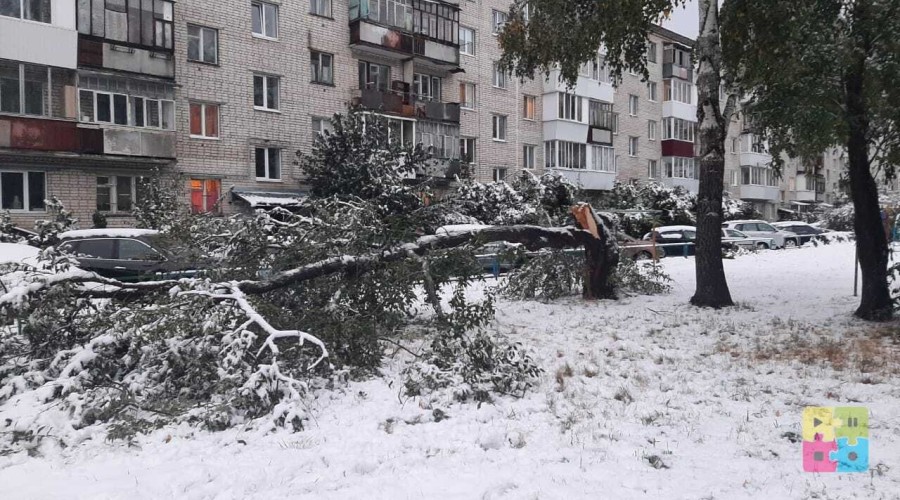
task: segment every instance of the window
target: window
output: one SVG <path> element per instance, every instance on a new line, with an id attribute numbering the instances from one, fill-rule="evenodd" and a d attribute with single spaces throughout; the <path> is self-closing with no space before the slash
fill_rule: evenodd
<path id="1" fill-rule="evenodd" d="M 558 93 L 558 115 L 559 119 L 572 120 L 580 122 L 583 122 L 582 97 L 567 93 Z"/>
<path id="2" fill-rule="evenodd" d="M 741 184 L 746 185 L 752 185 L 769 186 L 773 187 L 778 185 L 778 180 L 771 168 L 766 167 L 748 166 L 741 166 Z M 824 190 L 824 183 L 819 183 L 815 178 L 806 177 L 806 186 L 807 190 L 817 190 L 817 185 L 821 184 Z"/>
<path id="3" fill-rule="evenodd" d="M 135 197 L 135 178 L 130 176 L 98 176 L 96 179 L 97 183 L 96 192 L 96 207 L 97 211 L 114 213 L 119 212 L 127 212 L 132 210 Z"/>
<path id="4" fill-rule="evenodd" d="M 258 109 L 269 110 L 279 110 L 279 78 L 274 76 L 260 75 L 254 75 L 253 79 L 254 83 L 254 107 Z"/>
<path id="5" fill-rule="evenodd" d="M 529 120 L 534 120 L 535 116 L 536 98 L 533 96 L 525 95 L 523 98 L 523 118 Z"/>
<path id="6" fill-rule="evenodd" d="M 545 141 L 545 164 L 547 168 L 555 168 L 586 169 L 586 144 L 577 143 L 566 141 Z"/>
<path id="7" fill-rule="evenodd" d="M 594 145 L 592 148 L 591 170 L 615 173 L 616 171 L 616 162 L 614 147 Z"/>
<path id="8" fill-rule="evenodd" d="M 416 120 L 385 117 L 381 117 L 386 120 L 388 131 L 388 142 L 402 144 L 408 146 L 412 146 L 416 138 L 415 134 Z"/>
<path id="9" fill-rule="evenodd" d="M 388 91 L 390 80 L 390 67 L 385 65 L 378 64 L 365 61 L 358 61 L 359 89 L 375 89 L 384 92 Z"/>
<path id="10" fill-rule="evenodd" d="M 159 100 L 137 97 L 131 97 L 132 120 L 129 124 L 129 96 L 124 94 L 115 94 L 81 89 L 79 92 L 81 112 L 81 121 L 88 122 L 160 128 L 161 123 L 160 112 L 162 107 Z M 173 101 L 165 101 L 171 104 L 170 108 L 174 115 L 174 105 Z M 148 115 L 155 114 L 152 118 Z M 174 121 L 174 116 L 170 118 Z"/>
<path id="11" fill-rule="evenodd" d="M 328 17 L 332 17 L 332 0 L 311 0 L 310 13 L 319 16 Z"/>
<path id="12" fill-rule="evenodd" d="M 499 141 L 506 141 L 507 137 L 507 116 L 501 115 L 492 115 L 492 139 Z"/>
<path id="13" fill-rule="evenodd" d="M 522 165 L 524 169 L 534 169 L 536 164 L 535 159 L 535 154 L 536 146 L 532 145 L 523 145 L 523 161 Z"/>
<path id="14" fill-rule="evenodd" d="M 658 179 L 660 176 L 660 174 L 657 160 L 648 160 L 648 178 L 653 179 Z"/>
<path id="15" fill-rule="evenodd" d="M 691 67 L 691 52 L 677 48 L 671 45 L 669 45 L 664 48 L 664 54 L 663 63 L 672 64 L 682 67 Z"/>
<path id="16" fill-rule="evenodd" d="M 323 136 L 327 132 L 332 132 L 332 123 L 330 118 L 311 117 L 311 126 L 314 138 L 319 136 Z"/>
<path id="17" fill-rule="evenodd" d="M 629 95 L 628 102 L 628 108 L 630 116 L 636 116 L 638 112 L 639 100 L 638 96 L 634 95 Z"/>
<path id="18" fill-rule="evenodd" d="M 51 96 L 51 91 L 58 94 L 59 83 L 52 87 L 51 75 L 52 71 L 47 67 L 0 60 L 0 112 L 13 113 L 40 116 L 51 116 L 50 99 L 55 98 L 64 101 L 64 95 Z"/>
<path id="19" fill-rule="evenodd" d="M 272 181 L 281 180 L 281 150 L 276 148 L 271 148 L 259 147 L 255 149 L 255 171 L 257 180 Z"/>
<path id="20" fill-rule="evenodd" d="M 432 121 L 420 121 L 415 128 L 417 142 L 430 151 L 434 158 L 449 159 L 455 159 L 459 158 L 459 126 L 455 125 Z"/>
<path id="21" fill-rule="evenodd" d="M 665 101 L 673 101 L 682 102 L 688 104 L 692 104 L 692 97 L 693 89 L 691 83 L 680 79 L 668 79 L 664 81 L 664 97 Z"/>
<path id="22" fill-rule="evenodd" d="M 628 140 L 628 155 L 631 157 L 636 157 L 638 153 L 638 137 L 630 136 Z"/>
<path id="23" fill-rule="evenodd" d="M 217 179 L 190 179 L 190 189 L 191 209 L 193 214 L 204 213 L 217 213 L 219 210 L 219 199 L 221 191 L 221 181 Z"/>
<path id="24" fill-rule="evenodd" d="M 591 76 L 592 79 L 601 82 L 609 82 L 608 68 L 606 67 L 605 60 L 603 56 L 598 54 L 598 55 L 591 63 L 592 67 Z"/>
<path id="25" fill-rule="evenodd" d="M 497 62 L 493 62 L 493 86 L 499 88 L 507 89 L 507 74 L 502 69 Z"/>
<path id="26" fill-rule="evenodd" d="M 129 238 L 122 238 L 117 240 L 118 246 L 118 251 L 117 260 L 159 261 L 164 260 L 161 254 L 142 241 Z"/>
<path id="27" fill-rule="evenodd" d="M 45 172 L 11 172 L 5 171 L 0 173 L 0 209 L 15 211 L 43 211 L 45 207 Z"/>
<path id="28" fill-rule="evenodd" d="M 475 56 L 475 31 L 470 28 L 460 26 L 459 31 L 460 54 Z"/>
<path id="29" fill-rule="evenodd" d="M 188 25 L 188 60 L 214 64 L 218 64 L 218 30 L 199 26 Z"/>
<path id="30" fill-rule="evenodd" d="M 252 16 L 252 32 L 255 36 L 276 39 L 278 35 L 278 6 L 273 4 L 262 2 L 255 2 L 251 2 Z"/>
<path id="31" fill-rule="evenodd" d="M 695 131 L 696 123 L 678 118 L 663 118 L 663 139 L 668 140 L 672 139 L 689 142 L 694 142 L 695 138 Z"/>
<path id="32" fill-rule="evenodd" d="M 0 0 L 0 16 L 5 16 L 18 18 L 45 23 L 51 23 L 51 0 Z"/>
<path id="33" fill-rule="evenodd" d="M 656 140 L 658 133 L 658 122 L 651 120 L 648 123 L 648 140 L 652 141 Z"/>
<path id="34" fill-rule="evenodd" d="M 435 101 L 440 102 L 441 100 L 442 79 L 440 77 L 421 74 L 414 74 L 413 85 L 413 92 L 417 99 L 429 101 Z"/>
<path id="35" fill-rule="evenodd" d="M 219 138 L 219 106 L 215 104 L 210 104 L 192 103 L 190 106 L 190 134 L 192 137 L 209 138 Z"/>
<path id="36" fill-rule="evenodd" d="M 496 10 L 492 10 L 492 33 L 496 35 L 500 33 L 508 22 L 509 13 Z"/>
<path id="37" fill-rule="evenodd" d="M 648 42 L 647 55 L 648 62 L 653 63 L 657 63 L 657 50 L 658 48 L 656 43 L 652 42 Z"/>
<path id="38" fill-rule="evenodd" d="M 611 130 L 615 133 L 617 132 L 617 114 L 612 112 L 612 104 L 599 101 L 591 100 L 589 103 L 589 122 L 590 126 Z"/>
<path id="39" fill-rule="evenodd" d="M 662 173 L 666 178 L 674 178 L 697 179 L 699 176 L 699 169 L 696 168 L 695 159 L 690 157 L 664 157 L 662 161 L 664 169 Z"/>
<path id="40" fill-rule="evenodd" d="M 476 85 L 473 83 L 468 83 L 462 82 L 459 84 L 460 94 L 460 107 L 467 109 L 474 109 L 476 105 Z"/>
<path id="41" fill-rule="evenodd" d="M 507 168 L 494 168 L 492 172 L 492 177 L 494 182 L 501 182 L 506 180 L 507 174 Z"/>
<path id="42" fill-rule="evenodd" d="M 460 159 L 464 162 L 471 164 L 474 164 L 476 161 L 476 139 L 463 137 L 464 138 L 460 138 Z"/>
<path id="43" fill-rule="evenodd" d="M 311 51 L 311 56 L 310 60 L 311 64 L 311 81 L 314 83 L 329 84 L 329 85 L 333 84 L 333 55 L 315 51 Z"/>
<path id="44" fill-rule="evenodd" d="M 173 46 L 174 3 L 169 0 L 79 0 L 77 4 L 77 24 L 79 33 L 87 35 L 149 47 L 171 50 Z"/>
<path id="45" fill-rule="evenodd" d="M 657 94 L 658 87 L 657 82 L 647 82 L 648 95 L 648 99 L 653 102 L 656 102 L 658 99 L 658 92 Z"/>
<path id="46" fill-rule="evenodd" d="M 116 240 L 111 238 L 104 238 L 102 239 L 90 239 L 73 242 L 77 247 L 75 253 L 96 259 L 113 260 L 115 256 L 114 251 Z"/>

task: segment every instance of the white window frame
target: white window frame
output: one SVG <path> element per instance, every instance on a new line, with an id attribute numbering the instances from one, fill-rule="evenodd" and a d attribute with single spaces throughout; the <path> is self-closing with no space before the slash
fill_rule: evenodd
<path id="1" fill-rule="evenodd" d="M 218 65 L 219 61 L 218 57 L 219 53 L 219 48 L 218 29 L 208 27 L 190 23 L 187 25 L 188 53 L 187 61 L 196 62 L 208 64 Z M 208 36 L 206 32 L 211 32 L 215 38 L 214 61 L 210 62 L 205 60 L 205 54 L 204 50 L 205 46 L 204 42 Z M 199 59 L 192 59 L 190 56 L 190 52 L 189 48 L 192 39 L 196 39 L 198 44 L 198 49 Z M 199 29 L 199 34 L 195 36 L 190 34 L 191 28 L 195 28 Z"/>
<path id="2" fill-rule="evenodd" d="M 412 91 L 418 100 L 425 100 L 438 102 L 442 102 L 443 79 L 441 77 L 422 73 L 414 73 L 412 86 Z"/>
<path id="3" fill-rule="evenodd" d="M 590 165 L 591 170 L 612 173 L 616 173 L 617 169 L 615 153 L 615 148 L 611 146 L 592 145 L 592 156 Z"/>
<path id="4" fill-rule="evenodd" d="M 492 84 L 494 88 L 504 89 L 508 89 L 508 76 L 505 71 L 501 69 L 498 62 L 493 62 L 492 67 L 493 71 L 492 80 Z"/>
<path id="5" fill-rule="evenodd" d="M 583 123 L 584 121 L 583 98 L 580 96 L 566 92 L 558 92 L 558 119 Z"/>
<path id="6" fill-rule="evenodd" d="M 261 182 L 282 182 L 284 176 L 283 167 L 283 151 L 281 148 L 273 147 L 258 146 L 254 148 L 253 165 L 253 170 L 256 181 Z M 256 171 L 256 151 L 261 149 L 265 151 L 265 162 L 264 167 L 266 176 L 262 177 L 258 177 Z M 278 150 L 278 177 L 271 177 L 271 170 L 269 150 Z"/>
<path id="7" fill-rule="evenodd" d="M 658 122 L 654 120 L 648 120 L 648 141 L 656 141 L 658 134 Z"/>
<path id="8" fill-rule="evenodd" d="M 648 160 L 648 179 L 656 179 L 660 178 L 659 164 L 657 160 L 650 159 L 652 160 Z"/>
<path id="9" fill-rule="evenodd" d="M 529 144 L 523 144 L 523 159 L 522 161 L 523 169 L 534 169 L 536 165 L 536 146 Z"/>
<path id="10" fill-rule="evenodd" d="M 639 109 L 639 97 L 633 94 L 629 94 L 628 99 L 628 108 L 629 116 L 637 116 Z"/>
<path id="11" fill-rule="evenodd" d="M 311 116 L 311 127 L 313 135 L 313 139 L 319 136 L 323 136 L 325 131 L 331 132 L 333 129 L 332 123 L 330 118 L 315 116 Z"/>
<path id="12" fill-rule="evenodd" d="M 647 56 L 648 62 L 653 63 L 658 63 L 658 56 L 657 51 L 658 47 L 655 42 L 648 42 L 647 52 Z"/>
<path id="13" fill-rule="evenodd" d="M 131 213 L 135 205 L 137 193 L 137 181 L 138 177 L 134 176 L 110 175 L 96 175 L 95 178 L 103 177 L 107 179 L 107 184 L 100 184 L 97 182 L 96 187 L 105 187 L 109 188 L 110 195 L 109 210 L 101 212 L 110 214 L 121 213 Z M 118 179 L 122 177 L 130 178 L 130 191 L 132 210 L 119 210 L 118 205 Z M 95 210 L 100 211 L 98 204 L 99 200 L 95 199 Z"/>
<path id="14" fill-rule="evenodd" d="M 628 141 L 628 153 L 629 157 L 638 157 L 639 141 L 639 137 L 635 136 L 629 136 Z"/>
<path id="15" fill-rule="evenodd" d="M 313 65 L 312 58 L 316 57 L 315 65 L 317 70 L 314 72 L 311 71 L 311 75 L 310 82 L 313 83 L 327 85 L 334 85 L 335 58 L 333 54 L 321 51 L 310 49 L 310 64 Z M 324 56 L 330 57 L 330 80 L 316 79 L 314 75 L 323 75 L 323 68 L 324 66 L 322 62 Z M 279 83 L 279 94 L 280 92 L 280 81 Z"/>
<path id="16" fill-rule="evenodd" d="M 41 1 L 39 0 L 19 0 L 19 15 L 16 17 L 12 16 L 0 15 L 0 17 L 8 17 L 14 19 L 20 19 L 20 20 L 44 24 L 52 24 L 53 20 L 52 9 L 48 12 L 49 20 L 45 21 L 34 19 L 26 18 L 25 13 L 29 11 L 25 9 L 25 5 L 34 1 Z M 51 5 L 49 1 L 47 5 Z"/>
<path id="17" fill-rule="evenodd" d="M 19 209 L 11 208 L 2 210 L 7 210 L 11 213 L 41 213 L 46 212 L 46 205 L 43 209 L 31 210 L 30 208 L 31 204 L 30 195 L 30 184 L 29 174 L 34 173 L 38 173 L 44 176 L 44 191 L 43 198 L 47 199 L 47 172 L 36 170 L 28 170 L 24 171 L 0 169 L 0 174 L 22 174 L 23 180 L 22 186 L 23 188 L 22 204 L 23 208 Z"/>
<path id="18" fill-rule="evenodd" d="M 267 74 L 253 73 L 253 80 L 254 104 L 254 109 L 262 111 L 273 112 L 280 112 L 280 105 L 281 77 Z M 263 102 L 262 106 L 257 105 L 255 101 L 255 96 L 256 78 L 263 78 L 263 86 L 262 90 Z M 275 80 L 277 83 L 277 90 L 275 107 L 270 107 L 268 91 L 270 84 L 270 80 Z"/>
<path id="19" fill-rule="evenodd" d="M 333 18 L 333 4 L 332 0 L 310 0 L 310 9 L 309 13 L 316 16 L 328 18 Z"/>
<path id="20" fill-rule="evenodd" d="M 476 34 L 475 29 L 460 25 L 459 28 L 459 34 L 460 54 L 474 57 L 476 54 Z M 471 34 L 471 38 L 464 41 L 463 33 L 465 32 Z"/>
<path id="21" fill-rule="evenodd" d="M 537 101 L 536 96 L 524 94 L 523 97 L 523 119 L 531 121 L 536 121 L 536 103 Z M 528 104 L 530 101 L 531 107 L 530 105 L 531 114 L 529 117 L 528 112 L 529 108 Z"/>
<path id="22" fill-rule="evenodd" d="M 190 138 L 210 140 L 219 140 L 221 136 L 221 106 L 215 103 L 193 102 L 189 102 L 189 120 L 188 129 Z M 197 135 L 190 133 L 191 128 L 190 119 L 190 107 L 195 105 L 200 106 L 201 110 L 200 119 L 201 117 L 201 135 Z M 206 135 L 206 127 L 207 123 L 206 108 L 211 106 L 217 108 L 216 117 L 216 130 L 219 135 L 211 136 Z"/>
<path id="23" fill-rule="evenodd" d="M 252 22 L 252 9 L 251 12 L 251 31 L 253 37 L 271 40 L 278 40 L 279 28 L 280 7 L 278 4 L 254 0 L 251 3 L 251 9 L 259 8 L 262 33 L 260 33 L 253 31 Z M 274 35 L 270 35 L 265 32 L 267 24 L 266 21 L 266 6 L 270 6 L 274 9 L 275 17 L 274 28 L 275 26 L 275 31 Z"/>
<path id="24" fill-rule="evenodd" d="M 493 182 L 505 182 L 508 173 L 508 169 L 504 167 L 498 167 L 492 169 L 492 176 Z"/>
<path id="25" fill-rule="evenodd" d="M 460 88 L 463 89 L 463 93 L 465 93 L 466 97 L 471 97 L 471 100 L 467 101 L 461 98 L 460 107 L 463 109 L 474 110 L 477 105 L 476 97 L 477 98 L 476 88 L 476 84 L 472 82 L 460 82 Z"/>
<path id="26" fill-rule="evenodd" d="M 477 138 L 473 137 L 460 136 L 460 158 L 461 160 L 471 153 L 471 161 L 467 162 L 468 164 L 473 165 L 477 163 Z"/>
<path id="27" fill-rule="evenodd" d="M 499 142 L 506 142 L 508 137 L 508 115 L 492 114 L 492 140 Z"/>
<path id="28" fill-rule="evenodd" d="M 649 81 L 647 82 L 648 96 L 648 100 L 651 102 L 658 102 L 658 86 L 657 82 Z"/>
<path id="29" fill-rule="evenodd" d="M 492 34 L 495 36 L 499 34 L 508 22 L 509 18 L 508 12 L 500 11 L 492 8 L 491 18 L 492 28 Z"/>

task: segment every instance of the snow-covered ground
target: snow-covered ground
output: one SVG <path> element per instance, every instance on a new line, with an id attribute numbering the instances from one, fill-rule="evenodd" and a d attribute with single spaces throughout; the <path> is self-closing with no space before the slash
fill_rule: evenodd
<path id="1" fill-rule="evenodd" d="M 663 498 L 667 499 L 900 498 L 900 346 L 876 335 L 880 330 L 853 319 L 853 245 L 845 243 L 741 256 L 725 263 L 732 294 L 740 306 L 721 311 L 695 309 L 686 304 L 694 288 L 693 259 L 664 258 L 664 266 L 674 279 L 674 291 L 667 296 L 627 298 L 616 302 L 585 303 L 575 297 L 550 304 L 501 301 L 494 327 L 497 333 L 532 346 L 536 360 L 546 371 L 540 385 L 523 399 L 501 399 L 494 404 L 441 406 L 447 418 L 436 420 L 434 410 L 401 395 L 400 360 L 387 367 L 383 378 L 351 383 L 341 390 L 323 393 L 309 405 L 315 418 L 306 431 L 262 436 L 234 430 L 220 433 L 202 433 L 175 427 L 138 438 L 133 448 L 120 443 L 88 442 L 74 449 L 46 451 L 41 457 L 0 456 L 0 499 L 238 499 L 249 498 L 382 499 L 471 498 L 486 499 Z M 808 405 L 866 405 L 870 411 L 871 468 L 866 474 L 803 473 L 799 440 L 802 409 Z"/>

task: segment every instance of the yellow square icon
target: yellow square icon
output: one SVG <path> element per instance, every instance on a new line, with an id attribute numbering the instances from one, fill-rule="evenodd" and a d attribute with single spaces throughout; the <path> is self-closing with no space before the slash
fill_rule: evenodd
<path id="1" fill-rule="evenodd" d="M 832 407 L 806 407 L 803 412 L 802 421 L 802 436 L 803 440 L 808 442 L 819 441 L 831 442 L 835 441 L 835 432 L 833 424 L 833 420 L 834 416 Z M 819 438 L 815 438 L 818 434 Z"/>

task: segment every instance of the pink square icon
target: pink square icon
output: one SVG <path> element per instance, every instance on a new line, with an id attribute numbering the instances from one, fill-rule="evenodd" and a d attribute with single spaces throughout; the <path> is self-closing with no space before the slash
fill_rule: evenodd
<path id="1" fill-rule="evenodd" d="M 837 452 L 837 443 L 833 441 L 822 441 L 820 435 L 817 435 L 817 440 L 812 442 L 806 441 L 802 442 L 803 448 L 803 469 L 807 472 L 836 472 L 837 466 L 837 461 L 830 459 L 830 452 Z"/>

